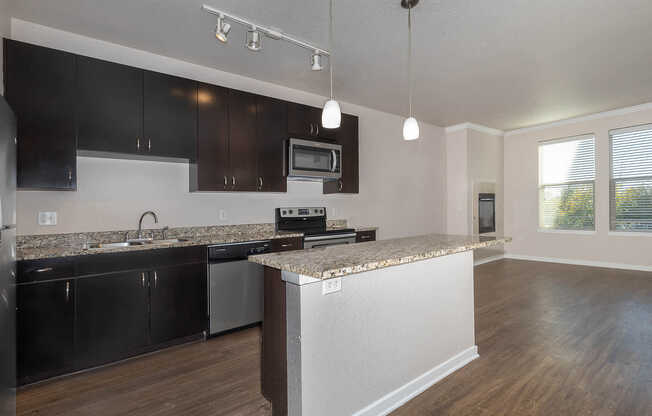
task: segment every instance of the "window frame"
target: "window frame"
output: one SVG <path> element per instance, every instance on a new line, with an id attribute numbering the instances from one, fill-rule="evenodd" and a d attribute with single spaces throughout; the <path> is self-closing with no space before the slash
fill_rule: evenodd
<path id="1" fill-rule="evenodd" d="M 613 229 L 613 225 L 615 218 L 616 200 L 614 195 L 615 189 L 615 181 L 613 177 L 614 173 L 613 169 L 614 165 L 613 137 L 612 132 L 628 133 L 647 129 L 652 131 L 652 123 L 644 123 L 631 126 L 613 128 L 608 130 L 609 146 L 609 175 L 608 179 L 609 193 L 609 226 L 608 235 L 612 236 L 633 237 L 652 237 L 652 231 L 620 230 Z M 652 176 L 642 176 L 637 178 L 645 178 L 649 177 L 652 181 Z"/>
<path id="2" fill-rule="evenodd" d="M 537 189 L 538 195 L 537 220 L 538 232 L 542 233 L 561 234 L 592 235 L 597 233 L 597 225 L 598 219 L 596 201 L 596 184 L 598 173 L 598 164 L 596 134 L 592 132 L 552 139 L 539 139 L 537 142 L 538 163 L 537 170 L 538 178 Z M 542 226 L 542 198 L 544 187 L 568 185 L 574 184 L 592 184 L 593 228 L 587 229 L 546 228 Z M 541 148 L 546 145 L 558 143 L 586 140 L 593 139 L 593 150 L 594 158 L 593 162 L 594 168 L 594 175 L 593 180 L 572 181 L 542 185 L 542 155 Z"/>

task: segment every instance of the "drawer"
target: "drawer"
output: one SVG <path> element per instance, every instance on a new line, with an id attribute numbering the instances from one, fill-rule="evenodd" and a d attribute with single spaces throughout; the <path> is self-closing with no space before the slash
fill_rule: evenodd
<path id="1" fill-rule="evenodd" d="M 75 264 L 73 259 L 61 258 L 56 258 L 52 259 L 28 260 L 17 262 L 17 283 L 19 284 L 75 277 Z"/>
<path id="2" fill-rule="evenodd" d="M 370 231 L 364 231 L 356 232 L 356 241 L 357 243 L 362 242 L 376 241 L 376 233 L 375 229 Z"/>
<path id="3" fill-rule="evenodd" d="M 271 239 L 271 252 L 280 252 L 285 251 L 298 250 L 303 249 L 303 239 L 299 237 L 294 237 L 290 238 Z"/>

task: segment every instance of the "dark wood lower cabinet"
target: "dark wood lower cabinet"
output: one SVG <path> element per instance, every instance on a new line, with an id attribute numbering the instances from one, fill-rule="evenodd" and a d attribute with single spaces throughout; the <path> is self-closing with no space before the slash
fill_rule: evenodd
<path id="1" fill-rule="evenodd" d="M 17 376 L 19 384 L 25 384 L 45 378 L 59 375 L 72 366 L 74 357 L 74 314 L 75 292 L 74 280 L 62 280 L 60 281 L 21 285 L 17 285 Z"/>
<path id="2" fill-rule="evenodd" d="M 207 280 L 206 247 L 192 247 L 105 254 L 19 262 L 17 266 L 17 350 L 18 384 L 23 385 L 60 375 L 108 363 L 201 337 L 207 326 Z"/>
<path id="3" fill-rule="evenodd" d="M 170 267 L 157 270 L 150 272 L 151 311 L 150 315 L 151 329 L 151 342 L 157 344 L 199 333 L 205 330 L 207 326 L 207 266 L 203 264 L 195 264 Z"/>
<path id="4" fill-rule="evenodd" d="M 79 367 L 84 367 L 106 363 L 131 355 L 149 344 L 149 280 L 147 272 L 126 272 L 79 279 L 77 283 L 77 294 L 76 353 Z"/>
<path id="5" fill-rule="evenodd" d="M 264 310 L 262 330 L 261 369 L 261 391 L 263 396 L 272 403 L 272 415 L 287 415 L 287 349 L 286 345 L 287 329 L 286 306 L 286 283 L 281 279 L 281 270 L 268 267 L 264 268 Z"/>

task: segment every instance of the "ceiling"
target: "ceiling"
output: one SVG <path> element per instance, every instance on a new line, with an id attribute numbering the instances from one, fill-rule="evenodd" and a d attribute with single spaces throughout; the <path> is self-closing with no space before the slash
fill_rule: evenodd
<path id="1" fill-rule="evenodd" d="M 417 118 L 441 126 L 470 122 L 508 130 L 652 101 L 652 2 L 648 0 L 549 0 L 536 2 L 528 0 L 422 0 L 414 12 L 415 81 L 414 111 Z M 323 47 L 328 48 L 328 0 L 263 0 L 10 0 L 12 16 L 48 26 L 323 95 L 328 95 L 328 72 L 310 72 L 308 52 L 279 41 L 264 39 L 264 50 L 256 54 L 244 49 L 245 29 L 235 26 L 227 46 L 218 44 L 213 37 L 215 18 L 200 9 L 202 3 L 248 18 L 263 25 L 274 27 Z M 406 69 L 407 17 L 398 0 L 335 0 L 335 94 L 340 100 L 403 115 L 407 109 Z"/>

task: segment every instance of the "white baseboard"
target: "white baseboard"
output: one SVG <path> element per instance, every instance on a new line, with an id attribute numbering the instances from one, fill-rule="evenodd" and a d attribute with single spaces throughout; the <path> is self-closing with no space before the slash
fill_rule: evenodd
<path id="1" fill-rule="evenodd" d="M 355 413 L 353 416 L 383 416 L 387 415 L 401 406 L 447 376 L 479 357 L 477 346 L 473 346 L 465 350 L 413 380 L 386 395 L 375 402 Z"/>
<path id="2" fill-rule="evenodd" d="M 566 264 L 615 269 L 630 270 L 639 271 L 652 272 L 652 266 L 636 265 L 617 263 L 582 260 L 566 259 L 560 258 L 542 257 L 514 254 L 506 253 L 503 258 L 510 259 L 532 261 Z"/>
<path id="3" fill-rule="evenodd" d="M 499 260 L 505 258 L 505 254 L 501 254 L 499 255 L 492 256 L 485 258 L 484 258 L 474 261 L 474 266 L 476 266 L 480 265 Z"/>

